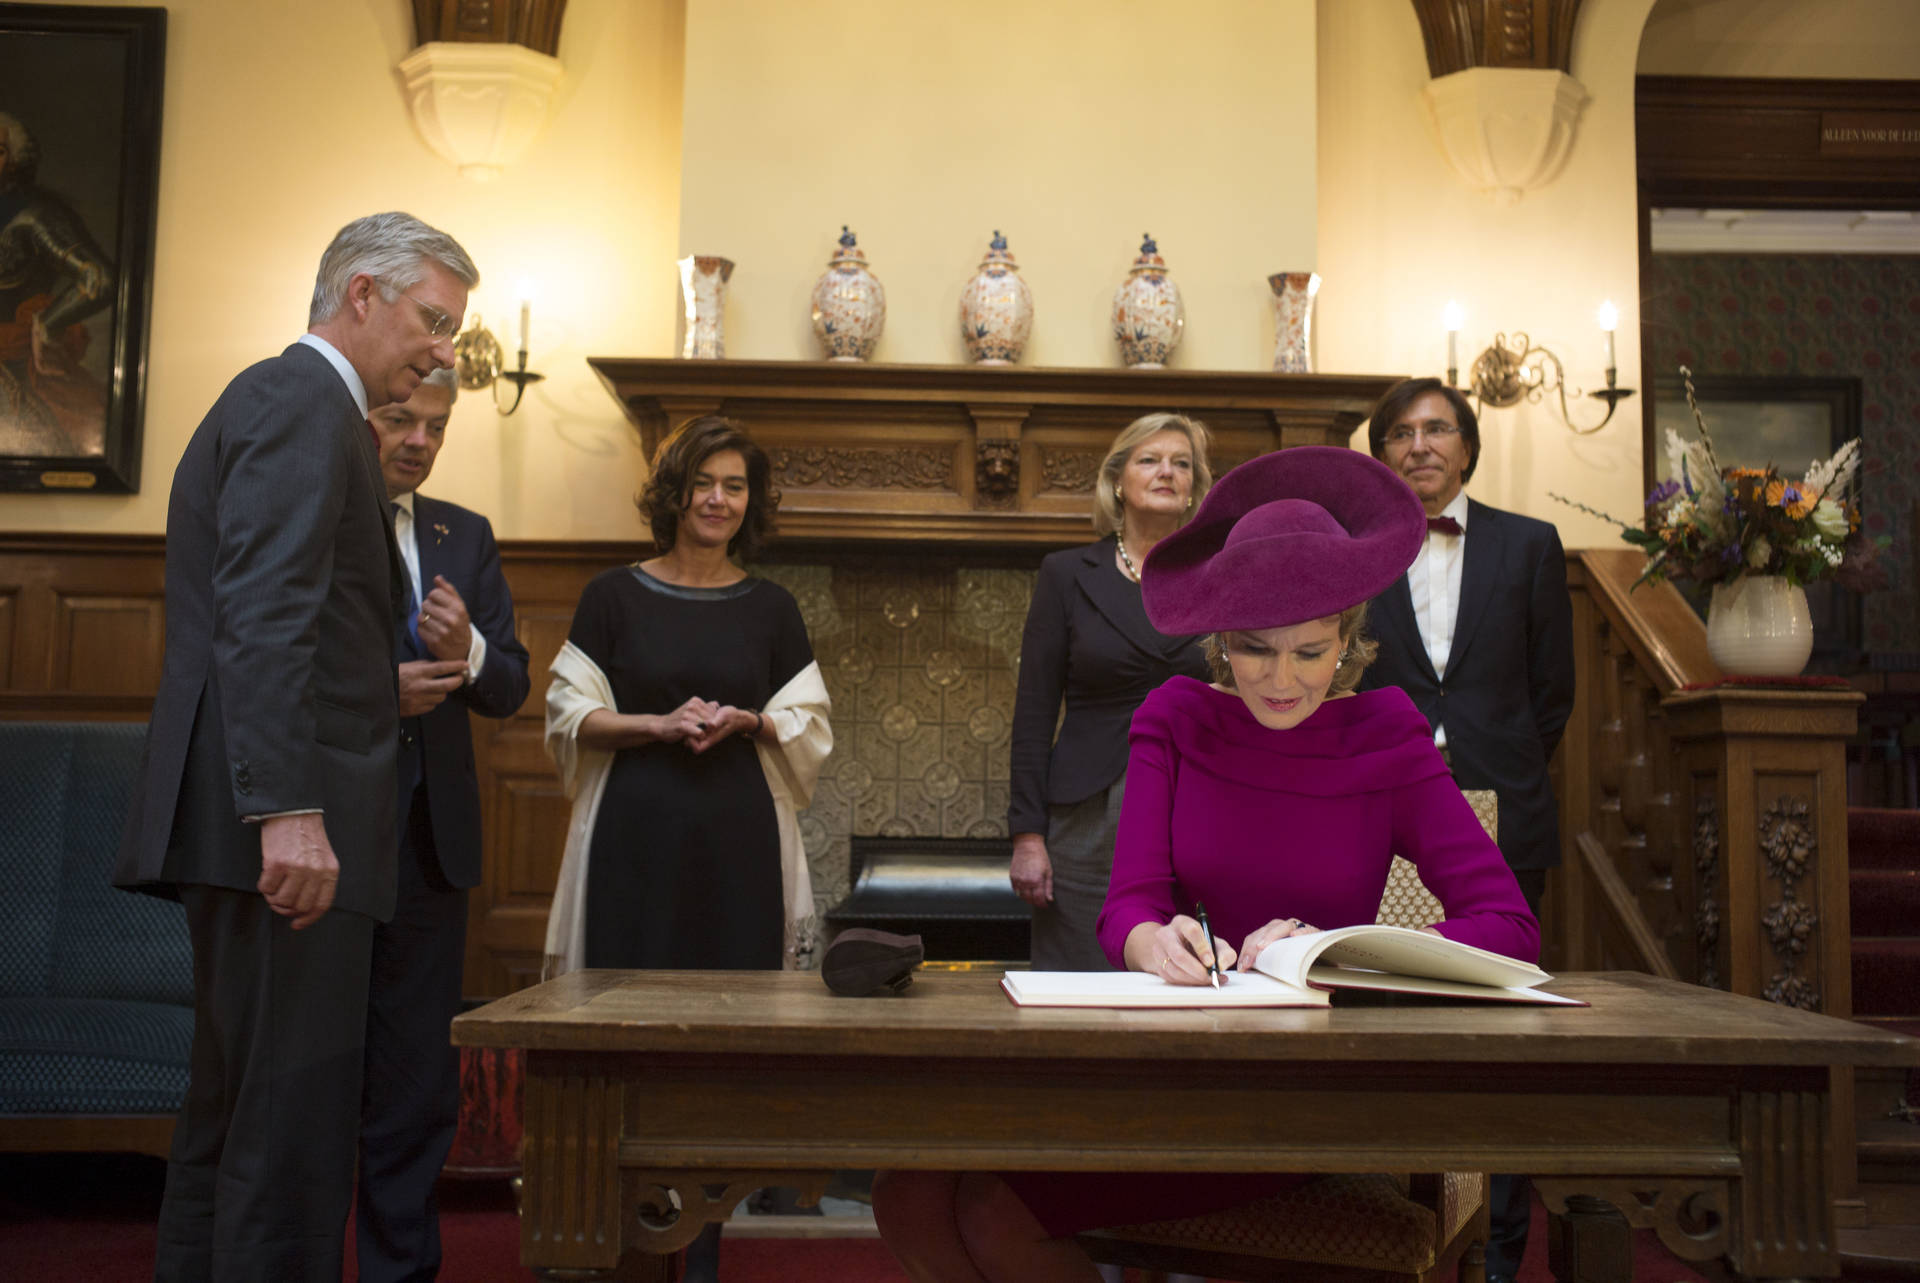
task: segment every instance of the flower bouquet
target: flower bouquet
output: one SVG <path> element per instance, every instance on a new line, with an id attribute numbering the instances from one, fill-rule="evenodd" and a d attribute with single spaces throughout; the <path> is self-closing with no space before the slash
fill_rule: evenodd
<path id="1" fill-rule="evenodd" d="M 1742 675 L 1797 674 L 1805 665 L 1812 648 L 1812 623 L 1802 586 L 1829 579 L 1858 592 L 1881 587 L 1877 553 L 1890 541 L 1870 539 L 1861 530 L 1858 496 L 1861 449 L 1858 439 L 1846 443 L 1827 460 L 1814 460 L 1798 481 L 1785 477 L 1771 461 L 1765 467 L 1723 467 L 1716 456 L 1711 433 L 1698 405 L 1689 369 L 1681 367 L 1688 403 L 1699 429 L 1699 440 L 1688 442 L 1670 427 L 1665 436 L 1671 475 L 1647 496 L 1645 525 L 1633 526 L 1580 504 L 1573 505 L 1622 527 L 1623 539 L 1647 552 L 1648 564 L 1634 585 L 1684 579 L 1712 589 L 1707 625 L 1708 650 L 1724 672 Z"/>
<path id="2" fill-rule="evenodd" d="M 1845 443 L 1830 459 L 1813 461 L 1799 481 L 1786 478 L 1772 462 L 1764 467 L 1722 467 L 1716 457 L 1710 430 L 1696 402 L 1690 369 L 1681 367 L 1688 403 L 1699 429 L 1699 440 L 1688 442 L 1670 427 L 1665 434 L 1670 476 L 1647 496 L 1645 526 L 1634 526 L 1580 504 L 1576 506 L 1621 526 L 1624 539 L 1647 552 L 1648 566 L 1636 583 L 1683 579 L 1710 586 L 1731 586 L 1747 576 L 1778 576 L 1795 587 L 1830 578 L 1861 592 L 1877 586 L 1877 551 L 1889 541 L 1870 539 L 1861 532 L 1857 490 L 1862 451 L 1858 439 Z"/>

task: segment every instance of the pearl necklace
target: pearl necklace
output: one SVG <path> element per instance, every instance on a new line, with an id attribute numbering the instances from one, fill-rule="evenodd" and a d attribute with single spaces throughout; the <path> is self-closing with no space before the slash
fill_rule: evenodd
<path id="1" fill-rule="evenodd" d="M 1116 545 L 1127 576 L 1135 583 L 1140 583 L 1140 575 L 1126 549 L 1123 534 L 1116 532 Z"/>

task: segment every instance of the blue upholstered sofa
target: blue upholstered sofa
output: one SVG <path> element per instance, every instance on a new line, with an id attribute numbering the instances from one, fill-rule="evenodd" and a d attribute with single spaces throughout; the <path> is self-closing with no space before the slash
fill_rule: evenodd
<path id="1" fill-rule="evenodd" d="M 117 1150 L 163 1153 L 186 1085 L 193 1022 L 191 950 L 179 905 L 114 889 L 109 879 L 144 741 L 145 724 L 0 722 L 0 1150 Z"/>

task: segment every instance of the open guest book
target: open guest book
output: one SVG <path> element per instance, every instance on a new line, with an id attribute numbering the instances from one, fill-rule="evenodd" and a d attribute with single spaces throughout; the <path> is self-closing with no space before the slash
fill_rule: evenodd
<path id="1" fill-rule="evenodd" d="M 1328 1006 L 1336 989 L 1366 990 L 1460 1000 L 1585 1007 L 1584 1002 L 1541 991 L 1535 987 L 1553 978 L 1536 966 L 1421 931 L 1375 923 L 1288 937 L 1263 948 L 1250 972 L 1222 972 L 1222 987 L 1175 985 L 1147 973 L 1008 972 L 1002 986 L 1017 1005 L 1132 1008 Z"/>

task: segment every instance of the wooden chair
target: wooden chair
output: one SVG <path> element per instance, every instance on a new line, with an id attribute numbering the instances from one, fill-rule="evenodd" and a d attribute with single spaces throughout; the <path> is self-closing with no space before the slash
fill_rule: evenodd
<path id="1" fill-rule="evenodd" d="M 1150 1283 L 1171 1272 L 1249 1283 L 1307 1278 L 1342 1283 L 1484 1283 L 1484 1248 L 1489 1234 L 1488 1178 L 1482 1173 L 1328 1174 L 1294 1190 L 1233 1209 L 1197 1217 L 1086 1232 L 1077 1239 L 1096 1262 L 1139 1268 Z M 1423 926 L 1439 920 L 1443 912 L 1410 863 L 1396 856 L 1376 920 L 1394 925 Z M 1497 813 L 1494 793 L 1476 790 L 1464 794 L 1490 836 L 1496 832 Z"/>

